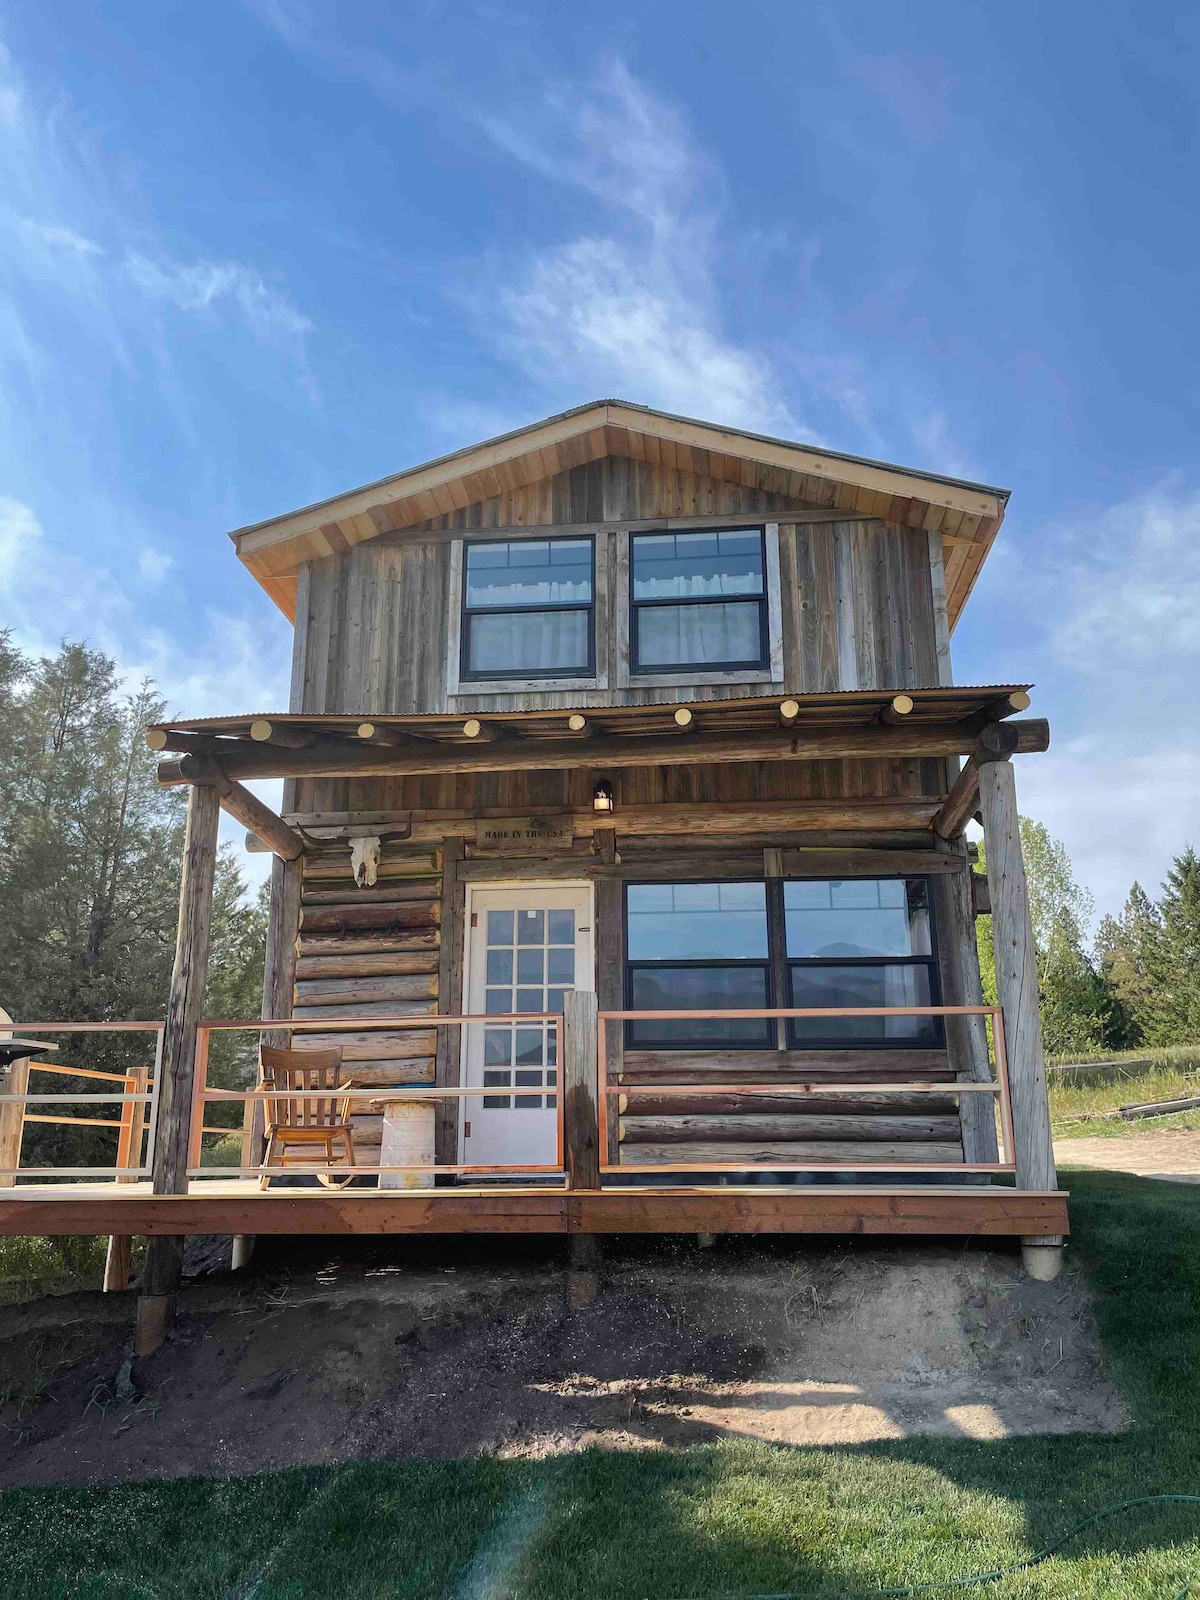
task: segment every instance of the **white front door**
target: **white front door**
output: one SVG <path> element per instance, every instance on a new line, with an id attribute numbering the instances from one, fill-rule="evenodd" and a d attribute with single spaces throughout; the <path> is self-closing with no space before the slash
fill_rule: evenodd
<path id="1" fill-rule="evenodd" d="M 468 888 L 466 967 L 464 975 L 464 1011 L 474 1015 L 561 1011 L 564 991 L 574 988 L 590 991 L 594 988 L 592 892 L 589 884 Z M 550 1023 L 507 1023 L 466 1025 L 464 1086 L 489 1090 L 485 1095 L 462 1097 L 462 1162 L 474 1165 L 553 1165 L 556 1158 L 558 1114 L 558 1040 Z M 544 1090 L 542 1094 L 517 1096 L 503 1091 L 516 1088 Z"/>

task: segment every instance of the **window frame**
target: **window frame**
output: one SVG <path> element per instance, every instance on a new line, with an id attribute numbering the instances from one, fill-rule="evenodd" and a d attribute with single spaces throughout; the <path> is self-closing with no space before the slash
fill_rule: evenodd
<path id="1" fill-rule="evenodd" d="M 536 682 L 551 683 L 560 680 L 594 680 L 597 675 L 596 613 L 597 609 L 597 561 L 596 540 L 593 535 L 564 533 L 538 534 L 531 531 L 529 538 L 473 539 L 463 542 L 459 604 L 457 683 L 465 685 Z M 469 606 L 468 602 L 470 554 L 472 550 L 490 546 L 544 543 L 548 545 L 567 542 L 587 545 L 589 550 L 591 599 L 586 603 L 572 602 L 556 605 Z M 554 667 L 543 670 L 525 668 L 473 670 L 470 665 L 471 634 L 468 619 L 473 616 L 558 614 L 568 612 L 587 612 L 587 665 L 572 668 Z"/>
<path id="2" fill-rule="evenodd" d="M 702 676 L 710 673 L 772 675 L 771 541 L 767 537 L 766 521 L 760 524 L 740 525 L 715 524 L 711 527 L 696 527 L 631 530 L 628 536 L 628 670 L 631 678 L 661 679 L 663 675 L 698 674 Z M 693 535 L 724 532 L 757 533 L 760 542 L 762 587 L 758 595 L 703 596 L 644 600 L 635 599 L 635 549 L 638 538 Z M 758 641 L 760 654 L 753 661 L 675 662 L 646 665 L 640 659 L 640 614 L 642 610 L 718 604 L 721 603 L 755 603 L 759 609 Z"/>
<path id="3" fill-rule="evenodd" d="M 662 968 L 761 970 L 765 975 L 765 1009 L 771 1009 L 776 978 L 771 949 L 771 929 L 770 880 L 755 878 L 681 878 L 668 880 L 627 879 L 622 883 L 622 945 L 624 956 L 622 991 L 625 1010 L 633 1010 L 633 975 L 635 970 Z M 629 913 L 629 889 L 637 887 L 661 887 L 677 884 L 765 884 L 764 911 L 767 952 L 765 957 L 727 958 L 665 958 L 660 960 L 629 957 L 628 917 Z M 698 1051 L 741 1050 L 774 1050 L 777 1046 L 774 1018 L 761 1019 L 764 1035 L 761 1041 L 676 1041 L 665 1045 L 632 1041 L 631 1034 L 635 1021 L 626 1020 L 623 1030 L 625 1050 L 650 1052 L 688 1050 Z M 687 1018 L 680 1018 L 670 1026 L 682 1025 Z"/>
<path id="4" fill-rule="evenodd" d="M 622 884 L 622 946 L 624 954 L 622 985 L 624 1009 L 633 1010 L 633 974 L 636 969 L 663 967 L 707 969 L 754 968 L 765 972 L 766 1009 L 794 1009 L 793 972 L 794 967 L 848 967 L 923 966 L 929 969 L 930 1006 L 941 1005 L 940 956 L 933 877 L 925 873 L 861 873 L 833 879 L 827 876 L 650 879 L 630 878 Z M 790 882 L 838 882 L 856 878 L 872 881 L 923 881 L 926 886 L 931 948 L 929 956 L 833 957 L 789 957 L 787 953 L 784 886 Z M 662 887 L 667 884 L 763 884 L 768 954 L 763 958 L 629 958 L 628 920 L 630 888 L 647 886 Z M 656 1044 L 632 1041 L 630 1032 L 636 1024 L 627 1019 L 622 1030 L 625 1050 L 652 1053 L 688 1050 L 695 1052 L 784 1050 L 788 1053 L 881 1050 L 940 1050 L 945 1048 L 944 1018 L 933 1016 L 930 1039 L 833 1038 L 796 1040 L 794 1018 L 780 1019 L 785 1025 L 781 1040 L 774 1019 L 763 1019 L 765 1037 L 760 1041 L 679 1040 Z"/>

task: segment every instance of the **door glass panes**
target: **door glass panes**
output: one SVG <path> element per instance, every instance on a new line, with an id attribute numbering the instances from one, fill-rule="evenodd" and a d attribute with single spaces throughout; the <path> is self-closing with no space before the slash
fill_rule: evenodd
<path id="1" fill-rule="evenodd" d="M 485 984 L 485 1012 L 490 1015 L 555 1012 L 562 1010 L 564 990 L 574 987 L 576 926 L 574 910 L 524 908 L 486 913 Z M 557 1086 L 557 1042 L 555 1025 L 547 1022 L 490 1024 L 484 1028 L 484 1087 L 493 1090 L 521 1088 L 555 1090 Z M 483 1097 L 484 1109 L 554 1109 L 557 1103 L 555 1093 L 517 1095 L 494 1093 Z"/>

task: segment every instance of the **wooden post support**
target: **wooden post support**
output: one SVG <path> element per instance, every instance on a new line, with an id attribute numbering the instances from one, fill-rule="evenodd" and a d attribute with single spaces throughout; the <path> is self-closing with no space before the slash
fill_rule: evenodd
<path id="1" fill-rule="evenodd" d="M 192 1119 L 197 1027 L 201 1021 L 210 942 L 212 899 L 220 810 L 219 794 L 212 786 L 194 785 L 189 792 L 180 895 L 176 951 L 169 995 L 158 1090 L 157 1124 L 152 1163 L 153 1189 L 157 1195 L 187 1192 L 187 1161 Z M 182 1238 L 155 1235 L 149 1242 L 142 1289 L 143 1299 L 162 1303 L 139 1307 L 137 1353 L 148 1354 L 163 1341 L 171 1302 L 182 1276 Z"/>
<path id="2" fill-rule="evenodd" d="M 438 977 L 438 1009 L 445 1014 L 461 1013 L 466 1009 L 462 1002 L 465 907 L 465 884 L 459 877 L 458 868 L 465 854 L 463 837 L 445 838 L 442 849 L 441 914 Z M 461 1062 L 464 1043 L 461 1026 L 444 1026 L 437 1029 L 435 1060 L 435 1083 L 442 1088 L 455 1088 L 461 1084 Z M 435 1102 L 435 1162 L 450 1165 L 457 1163 L 461 1100 L 447 1097 Z"/>
<path id="3" fill-rule="evenodd" d="M 1036 956 L 1021 847 L 1013 768 L 1006 754 L 995 754 L 982 739 L 979 754 L 980 795 L 992 906 L 997 996 L 1004 1018 L 1015 1140 L 1016 1183 L 1019 1189 L 1045 1191 L 1057 1188 L 1051 1134 L 1040 1016 Z M 1027 1267 L 1044 1277 L 1048 1269 L 1040 1253 L 1052 1247 L 1040 1240 L 1027 1242 Z M 994 733 L 1009 726 L 999 722 L 988 731 Z"/>
<path id="4" fill-rule="evenodd" d="M 983 1001 L 969 870 L 938 873 L 932 877 L 935 921 L 938 926 L 943 1003 L 954 1006 L 983 1006 Z M 991 1076 L 986 1025 L 983 1016 L 952 1016 L 945 1019 L 947 1053 L 950 1067 L 960 1081 L 988 1082 Z M 998 1152 L 994 1098 L 979 1093 L 960 1096 L 960 1119 L 965 1160 L 969 1163 L 998 1161 Z M 943 853 L 958 857 L 966 868 L 967 842 L 961 839 L 942 845 Z"/>
<path id="5" fill-rule="evenodd" d="M 26 1107 L 23 1103 L 9 1102 L 0 1105 L 0 1170 L 15 1170 L 19 1165 Z M 0 1067 L 0 1086 L 5 1094 L 22 1095 L 27 1094 L 30 1065 L 30 1058 L 21 1058 L 12 1061 L 6 1069 Z M 14 1177 L 0 1177 L 0 1186 L 13 1187 L 16 1181 Z M 6 1021 L 6 1014 L 0 1013 Z"/>
<path id="6" fill-rule="evenodd" d="M 599 1132 L 597 1106 L 598 1073 L 597 1062 L 597 996 L 590 991 L 570 990 L 564 994 L 564 1036 L 560 1048 L 564 1102 L 565 1158 L 568 1189 L 598 1189 L 600 1176 Z"/>
<path id="7" fill-rule="evenodd" d="M 214 760 L 206 756 L 186 755 L 180 763 L 180 770 L 188 782 L 213 788 L 219 798 L 220 806 L 244 825 L 277 855 L 286 860 L 296 860 L 303 854 L 304 842 L 301 836 L 244 786 L 228 778 Z"/>
<path id="8" fill-rule="evenodd" d="M 598 1089 L 598 1000 L 593 992 L 572 990 L 564 994 L 564 1036 L 560 1049 L 564 1110 L 566 1182 L 568 1189 L 599 1189 L 600 1182 L 599 1124 L 597 1111 Z M 593 1302 L 599 1290 L 599 1242 L 593 1235 L 573 1233 L 568 1241 L 567 1305 L 579 1309 Z"/>

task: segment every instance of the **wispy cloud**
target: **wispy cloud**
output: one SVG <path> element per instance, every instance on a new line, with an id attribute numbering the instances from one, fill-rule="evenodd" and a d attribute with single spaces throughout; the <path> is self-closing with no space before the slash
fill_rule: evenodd
<path id="1" fill-rule="evenodd" d="M 677 111 L 652 97 L 621 61 L 613 61 L 589 83 L 558 85 L 537 104 L 514 111 L 478 110 L 473 117 L 498 148 L 545 178 L 584 193 L 607 209 L 610 227 L 524 256 L 490 260 L 470 275 L 462 297 L 483 336 L 533 379 L 571 385 L 575 392 L 615 393 L 678 411 L 698 412 L 757 429 L 793 434 L 805 432 L 783 398 L 783 382 L 765 352 L 732 339 L 721 325 L 717 274 L 721 177 L 695 148 Z"/>
<path id="2" fill-rule="evenodd" d="M 0 496 L 0 593 L 11 595 L 15 590 L 22 574 L 34 558 L 43 538 L 43 529 L 31 508 L 11 496 Z"/>
<path id="3" fill-rule="evenodd" d="M 26 232 L 51 247 L 61 247 L 81 255 L 101 255 L 106 254 L 102 246 L 67 227 L 49 224 L 25 217 L 16 219 Z"/>
<path id="4" fill-rule="evenodd" d="M 126 256 L 124 265 L 127 278 L 144 294 L 188 312 L 222 311 L 231 308 L 243 317 L 253 333 L 265 343 L 283 345 L 302 355 L 305 336 L 313 331 L 313 323 L 295 307 L 288 295 L 265 280 L 256 270 L 239 262 L 200 260 L 189 264 L 164 258 L 154 260 L 132 249 Z"/>

